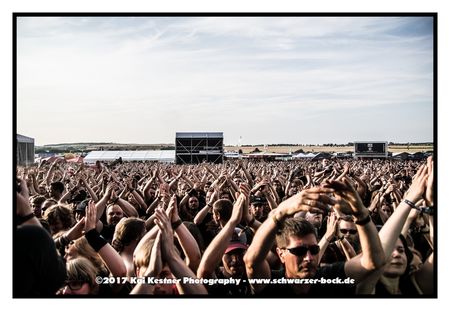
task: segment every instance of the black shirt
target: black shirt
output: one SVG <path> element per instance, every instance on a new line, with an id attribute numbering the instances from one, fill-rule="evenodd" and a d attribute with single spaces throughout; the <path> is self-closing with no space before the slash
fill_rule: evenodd
<path id="1" fill-rule="evenodd" d="M 239 297 L 240 296 L 251 296 L 251 288 L 245 275 L 240 281 L 239 285 L 233 284 L 223 284 L 205 285 L 208 291 L 211 296 L 216 296 L 220 297 L 229 296 Z M 216 272 L 217 279 L 230 279 L 227 277 L 223 274 L 223 267 L 219 267 Z"/>
<path id="2" fill-rule="evenodd" d="M 351 280 L 346 276 L 344 269 L 345 262 L 338 262 L 333 264 L 325 266 L 319 268 L 315 276 L 308 280 L 311 287 L 307 294 L 300 296 L 311 297 L 351 297 L 354 293 L 355 285 L 344 284 L 346 281 L 347 283 Z M 294 286 L 301 286 L 303 285 L 285 284 L 277 283 L 279 284 L 268 284 L 258 295 L 268 297 L 297 297 L 301 295 L 295 293 Z M 279 270 L 272 270 L 272 282 L 285 278 L 285 269 Z M 294 281 L 294 279 L 284 279 L 287 281 Z M 341 284 L 336 284 L 340 280 Z M 332 281 L 336 282 L 333 285 Z"/>

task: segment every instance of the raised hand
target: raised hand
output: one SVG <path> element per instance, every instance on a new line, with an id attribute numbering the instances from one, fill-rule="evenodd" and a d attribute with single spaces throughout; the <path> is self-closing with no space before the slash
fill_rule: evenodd
<path id="1" fill-rule="evenodd" d="M 164 210 L 160 208 L 155 208 L 155 223 L 159 228 L 161 232 L 161 253 L 163 258 L 168 259 L 173 255 L 175 246 L 174 245 L 174 239 L 173 230 L 169 219 Z"/>
<path id="2" fill-rule="evenodd" d="M 335 213 L 331 213 L 327 218 L 327 228 L 324 236 L 328 240 L 326 241 L 331 241 L 331 240 L 335 235 L 338 222 L 338 218 Z"/>
<path id="3" fill-rule="evenodd" d="M 230 218 L 229 222 L 235 225 L 235 226 L 241 222 L 241 220 L 243 213 L 243 208 L 245 201 L 245 197 L 242 193 L 237 199 L 234 204 L 233 207 L 232 214 Z"/>
<path id="4" fill-rule="evenodd" d="M 166 210 L 166 214 L 170 219 L 172 223 L 178 221 L 180 218 L 178 213 L 177 198 L 175 194 L 170 198 L 170 200 L 168 206 L 168 207 Z"/>
<path id="5" fill-rule="evenodd" d="M 34 212 L 33 211 L 29 203 L 29 191 L 26 183 L 23 179 L 17 178 L 17 186 L 18 188 L 16 194 L 16 214 L 20 216 L 25 216 L 30 214 Z"/>
<path id="6" fill-rule="evenodd" d="M 333 205 L 336 203 L 335 199 L 328 195 L 335 192 L 332 188 L 319 187 L 315 187 L 307 189 L 303 190 L 295 195 L 284 201 L 278 206 L 277 210 L 281 210 L 286 216 L 293 215 L 298 212 L 303 211 L 309 211 L 313 213 L 326 213 L 328 210 L 328 204 Z"/>
<path id="7" fill-rule="evenodd" d="M 432 157 L 430 155 L 427 160 L 428 175 L 426 187 L 425 198 L 426 204 L 429 206 L 434 206 L 434 197 L 433 193 L 434 189 L 434 165 Z"/>
<path id="8" fill-rule="evenodd" d="M 337 211 L 347 215 L 353 215 L 357 218 L 367 212 L 365 207 L 358 193 L 354 188 L 348 178 L 345 178 L 341 181 L 334 180 L 324 185 L 335 190 L 336 203 L 334 207 Z"/>
<path id="9" fill-rule="evenodd" d="M 90 200 L 87 207 L 86 208 L 86 214 L 85 218 L 84 231 L 87 232 L 91 230 L 96 228 L 97 220 L 97 207 L 93 201 L 91 200 Z"/>
<path id="10" fill-rule="evenodd" d="M 414 203 L 415 203 L 421 199 L 425 191 L 428 179 L 428 169 L 426 165 L 422 165 L 417 172 L 413 178 L 412 183 L 405 196 L 406 199 Z"/>
<path id="11" fill-rule="evenodd" d="M 150 259 L 149 264 L 144 274 L 144 276 L 153 276 L 155 277 L 159 275 L 162 270 L 163 266 L 161 252 L 161 232 L 158 232 L 158 233 L 152 247 L 150 254 Z"/>

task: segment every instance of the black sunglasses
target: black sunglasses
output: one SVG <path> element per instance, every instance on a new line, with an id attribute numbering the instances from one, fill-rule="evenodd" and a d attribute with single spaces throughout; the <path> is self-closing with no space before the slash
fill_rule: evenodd
<path id="1" fill-rule="evenodd" d="M 316 255 L 319 253 L 320 249 L 319 245 L 315 244 L 317 245 L 304 246 L 300 246 L 292 248 L 286 248 L 289 252 L 296 256 L 301 257 L 303 257 L 307 254 L 308 250 L 311 254 L 312 255 Z"/>
<path id="2" fill-rule="evenodd" d="M 66 281 L 65 284 L 67 286 L 72 290 L 78 290 L 82 287 L 84 283 L 88 283 L 86 281 L 78 280 L 69 280 L 71 281 Z"/>
<path id="3" fill-rule="evenodd" d="M 348 233 L 352 235 L 356 234 L 357 232 L 357 230 L 355 229 L 340 229 L 340 231 L 342 234 L 346 234 Z"/>

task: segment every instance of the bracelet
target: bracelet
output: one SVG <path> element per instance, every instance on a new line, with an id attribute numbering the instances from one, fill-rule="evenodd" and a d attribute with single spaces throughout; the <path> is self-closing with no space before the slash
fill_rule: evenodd
<path id="1" fill-rule="evenodd" d="M 17 221 L 18 225 L 20 225 L 29 220 L 35 217 L 35 216 L 34 212 L 33 212 L 29 214 L 24 216 L 17 216 Z"/>
<path id="2" fill-rule="evenodd" d="M 85 233 L 85 236 L 90 246 L 97 252 L 104 246 L 107 244 L 107 241 L 97 232 L 95 228 Z"/>
<path id="3" fill-rule="evenodd" d="M 117 197 L 116 199 L 112 201 L 112 204 L 116 204 L 120 198 L 121 197 Z"/>
<path id="4" fill-rule="evenodd" d="M 412 202 L 406 199 L 404 199 L 403 202 L 410 206 L 412 208 L 420 211 L 421 209 L 418 207 Z"/>
<path id="5" fill-rule="evenodd" d="M 182 224 L 182 220 L 180 219 L 178 219 L 178 220 L 172 223 L 171 224 L 173 230 L 175 230 Z"/>
<path id="6" fill-rule="evenodd" d="M 371 220 L 370 214 L 369 213 L 366 217 L 360 220 L 356 220 L 355 223 L 357 225 L 363 226 L 369 223 Z"/>

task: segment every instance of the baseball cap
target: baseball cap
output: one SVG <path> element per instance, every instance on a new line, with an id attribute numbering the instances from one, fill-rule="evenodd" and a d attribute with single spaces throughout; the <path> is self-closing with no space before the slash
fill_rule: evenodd
<path id="1" fill-rule="evenodd" d="M 227 248 L 224 253 L 226 254 L 234 250 L 238 249 L 242 249 L 246 250 L 248 247 L 247 245 L 242 243 L 238 241 L 231 241 L 228 247 Z"/>
<path id="2" fill-rule="evenodd" d="M 78 204 L 75 210 L 75 212 L 85 212 L 86 208 L 88 204 L 89 200 L 84 200 Z"/>
<path id="3" fill-rule="evenodd" d="M 267 202 L 266 198 L 264 197 L 257 196 L 253 196 L 251 199 L 251 203 L 254 204 L 263 204 Z"/>

